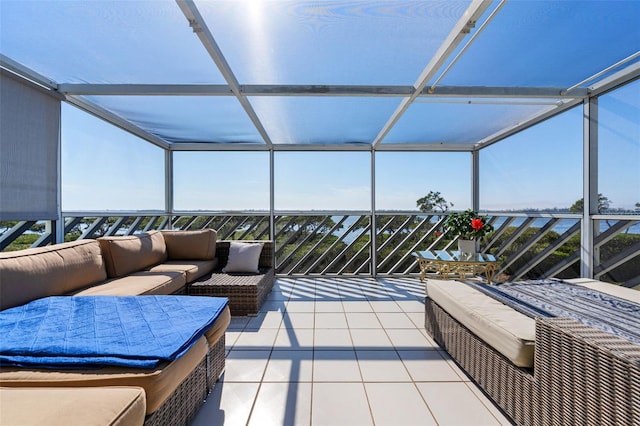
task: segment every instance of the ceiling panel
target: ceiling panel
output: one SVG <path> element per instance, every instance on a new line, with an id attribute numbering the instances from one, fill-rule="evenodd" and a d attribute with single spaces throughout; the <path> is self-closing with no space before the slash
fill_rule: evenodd
<path id="1" fill-rule="evenodd" d="M 147 97 L 143 96 L 87 96 L 86 99 L 124 118 L 150 133 L 160 137 L 170 142 L 259 143 L 265 143 L 235 97 L 158 96 Z"/>
<path id="2" fill-rule="evenodd" d="M 14 60 L 60 83 L 145 83 L 149 84 L 176 83 L 224 83 L 224 80 L 177 5 L 174 1 L 27 1 L 1 0 L 0 5 L 0 52 Z"/>
<path id="3" fill-rule="evenodd" d="M 233 71 L 241 84 L 289 84 L 406 85 L 414 83 L 424 68 L 466 9 L 470 1 L 321 1 L 195 1 Z"/>
<path id="4" fill-rule="evenodd" d="M 509 1 L 500 11 L 441 81 L 439 85 L 484 86 L 561 87 L 570 87 L 635 53 L 640 51 L 640 1 Z"/>
<path id="5" fill-rule="evenodd" d="M 390 97 L 293 97 L 272 96 L 274 97 L 251 97 L 250 100 L 258 116 L 275 144 L 301 144 L 372 143 L 385 121 L 393 112 L 400 102 L 400 98 Z"/>
<path id="6" fill-rule="evenodd" d="M 531 99 L 513 99 L 507 104 L 504 100 L 487 98 L 482 99 L 444 98 L 430 98 L 416 101 L 405 113 L 384 140 L 382 144 L 405 143 L 453 144 L 460 143 L 475 143 L 501 130 L 515 125 L 538 113 L 554 108 L 558 101 L 550 99 L 539 100 Z"/>

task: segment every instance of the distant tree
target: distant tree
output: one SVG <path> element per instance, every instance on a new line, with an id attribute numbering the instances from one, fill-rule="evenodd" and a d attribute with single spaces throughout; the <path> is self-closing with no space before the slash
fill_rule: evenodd
<path id="1" fill-rule="evenodd" d="M 635 210 L 636 212 L 640 212 L 640 202 L 636 202 L 638 203 L 635 203 Z"/>
<path id="2" fill-rule="evenodd" d="M 0 235 L 9 230 L 19 223 L 19 221 L 0 221 Z M 45 228 L 45 224 L 43 223 L 35 223 L 30 229 L 34 232 L 44 232 Z"/>
<path id="3" fill-rule="evenodd" d="M 9 230 L 19 222 L 16 221 L 0 221 L 0 235 Z"/>
<path id="4" fill-rule="evenodd" d="M 444 212 L 455 205 L 453 203 L 449 202 L 443 197 L 439 191 L 430 191 L 427 195 L 417 200 L 416 203 L 419 208 L 421 212 Z"/>
<path id="5" fill-rule="evenodd" d="M 609 210 L 611 205 L 611 201 L 607 197 L 600 193 L 598 195 L 598 205 L 597 209 L 598 213 L 604 213 Z M 582 213 L 584 208 L 584 199 L 582 198 L 575 202 L 569 209 L 570 212 L 575 213 Z"/>
<path id="6" fill-rule="evenodd" d="M 430 191 L 427 195 L 417 200 L 416 202 L 421 212 L 444 212 L 448 211 L 449 207 L 453 207 L 455 205 L 451 202 L 448 202 L 441 194 L 439 191 Z M 436 230 L 436 236 L 439 237 L 444 232 L 441 230 Z M 436 216 L 435 220 L 440 220 L 440 218 Z"/>

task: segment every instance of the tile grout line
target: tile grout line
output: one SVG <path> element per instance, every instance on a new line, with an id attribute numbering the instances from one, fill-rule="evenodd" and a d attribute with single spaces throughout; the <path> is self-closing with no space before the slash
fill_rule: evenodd
<path id="1" fill-rule="evenodd" d="M 331 349 L 326 350 L 352 350 L 357 364 L 360 380 L 347 382 L 321 381 L 316 383 L 359 383 L 363 390 L 372 424 L 376 425 L 372 405 L 372 400 L 366 387 L 366 383 L 410 383 L 381 380 L 371 381 L 365 381 L 360 361 L 361 361 L 353 336 L 352 331 L 357 329 L 368 330 L 380 329 L 391 345 L 387 348 L 383 347 L 377 348 L 372 346 L 370 350 L 393 351 L 403 369 L 407 373 L 413 388 L 417 392 L 435 423 L 440 424 L 431 407 L 417 385 L 421 383 L 437 383 L 432 381 L 416 381 L 411 374 L 400 353 L 399 347 L 394 343 L 389 334 L 389 330 L 394 329 L 385 327 L 379 315 L 387 313 L 384 309 L 376 311 L 371 303 L 377 301 L 392 301 L 399 311 L 393 311 L 388 313 L 402 313 L 404 319 L 408 320 L 412 327 L 399 327 L 403 330 L 417 330 L 426 338 L 428 343 L 432 343 L 430 339 L 421 332 L 421 327 L 416 324 L 411 316 L 403 308 L 399 303 L 401 301 L 420 300 L 419 296 L 415 295 L 405 288 L 395 291 L 385 291 L 386 296 L 382 298 L 379 292 L 366 293 L 372 289 L 369 281 L 358 282 L 358 287 L 362 297 L 346 296 L 340 291 L 340 286 L 330 284 L 339 284 L 338 280 L 331 279 L 322 282 L 318 292 L 318 280 L 304 281 L 304 292 L 313 294 L 312 296 L 307 294 L 300 299 L 294 299 L 297 280 L 286 281 L 288 297 L 284 300 L 270 300 L 270 302 L 279 302 L 283 304 L 280 321 L 270 348 L 264 344 L 264 349 L 254 349 L 258 350 L 268 350 L 267 362 L 262 373 L 246 422 L 248 424 L 256 413 L 257 403 L 264 384 L 269 383 L 295 383 L 295 388 L 299 389 L 302 382 L 298 373 L 298 381 L 265 381 L 266 373 L 276 351 L 276 343 L 281 331 L 288 332 L 285 321 L 287 315 L 297 313 L 288 311 L 289 303 L 293 301 L 300 301 L 313 302 L 311 327 L 311 371 L 309 411 L 309 424 L 312 425 L 314 409 L 314 389 L 316 382 L 315 367 L 316 355 L 320 352 L 316 347 L 316 332 L 320 324 L 316 321 L 316 313 L 341 313 L 344 320 L 350 341 L 350 347 Z M 348 320 L 347 313 L 360 314 L 366 314 L 370 312 L 346 312 L 345 301 L 366 302 L 378 324 L 375 328 L 352 328 Z M 450 383 L 463 383 L 481 405 L 498 424 L 503 424 L 500 419 L 472 388 L 473 384 L 465 382 L 461 377 L 461 381 L 454 380 L 436 381 Z M 341 310 L 336 312 L 332 311 L 317 311 L 318 300 L 332 302 L 339 302 Z M 247 319 L 241 328 L 232 330 L 239 333 L 229 351 L 235 350 L 240 336 L 248 330 L 251 319 Z M 268 310 L 258 313 L 266 317 L 267 313 L 273 311 Z M 297 328 L 290 324 L 294 334 Z M 383 285 L 395 285 L 384 281 Z M 282 288 L 278 287 L 278 292 L 283 293 Z M 448 360 L 441 355 L 444 361 L 448 364 Z M 340 326 L 335 329 L 329 328 L 329 330 L 339 330 Z M 430 348 L 439 351 L 440 347 Z M 262 327 L 257 329 L 252 331 L 260 331 Z M 312 285 L 314 291 L 309 291 Z M 406 297 L 407 292 L 412 297 Z M 410 311 L 414 307 L 407 307 Z M 423 350 L 430 350 L 428 346 Z M 350 289 L 348 293 L 354 293 Z M 284 346 L 283 351 L 288 350 Z M 401 300 L 396 299 L 401 296 Z"/>

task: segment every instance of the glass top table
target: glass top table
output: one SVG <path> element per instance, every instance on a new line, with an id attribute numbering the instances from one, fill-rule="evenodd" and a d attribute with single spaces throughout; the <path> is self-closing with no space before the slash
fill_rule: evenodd
<path id="1" fill-rule="evenodd" d="M 447 280 L 450 274 L 457 274 L 462 279 L 468 274 L 477 275 L 483 273 L 486 277 L 488 285 L 491 281 L 498 267 L 499 262 L 493 255 L 484 253 L 468 254 L 457 251 L 433 250 L 427 250 L 423 251 L 417 251 L 411 254 L 417 258 L 421 273 L 419 278 L 422 283 L 427 273 L 431 272 L 438 273 L 443 279 Z"/>

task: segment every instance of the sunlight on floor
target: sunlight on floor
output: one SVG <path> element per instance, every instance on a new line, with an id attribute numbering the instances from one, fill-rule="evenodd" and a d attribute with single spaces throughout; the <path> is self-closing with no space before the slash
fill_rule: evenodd
<path id="1" fill-rule="evenodd" d="M 226 334 L 227 356 L 225 373 L 194 420 L 193 425 L 395 425 L 506 425 L 511 424 L 424 331 L 424 286 L 415 278 L 381 279 L 279 278 L 260 313 L 254 317 L 234 317 Z"/>

